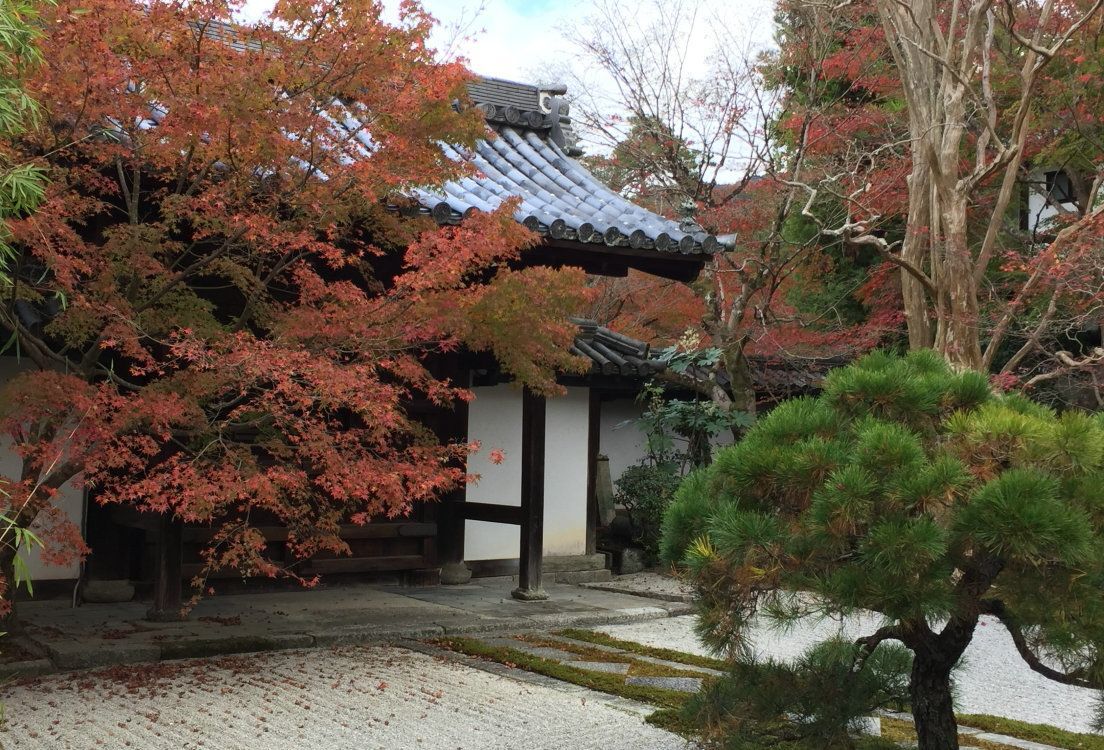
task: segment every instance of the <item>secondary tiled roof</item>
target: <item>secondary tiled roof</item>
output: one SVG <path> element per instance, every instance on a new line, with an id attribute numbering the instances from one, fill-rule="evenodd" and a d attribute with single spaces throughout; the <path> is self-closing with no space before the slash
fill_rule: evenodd
<path id="1" fill-rule="evenodd" d="M 651 376 L 666 369 L 668 363 L 652 351 L 647 343 L 613 331 L 592 320 L 571 318 L 579 328 L 570 352 L 591 359 L 590 374 L 639 378 Z M 818 389 L 831 368 L 846 364 L 849 360 L 845 357 L 805 358 L 789 359 L 750 355 L 748 360 L 756 390 L 763 398 L 781 398 Z M 728 385 L 727 373 L 722 372 L 717 375 L 720 385 Z M 686 374 L 693 376 L 692 370 Z"/>
<path id="2" fill-rule="evenodd" d="M 574 152 L 567 102 L 560 98 L 564 88 L 546 88 L 485 78 L 469 86 L 472 100 L 488 121 L 492 134 L 467 153 L 445 147 L 450 158 L 468 161 L 478 170 L 476 175 L 446 184 L 441 190 L 419 190 L 414 193 L 424 212 L 429 213 L 440 223 L 457 223 L 473 211 L 491 211 L 512 196 L 521 200 L 515 216 L 530 229 L 549 239 L 685 254 L 713 253 L 722 246 L 718 239 L 695 225 L 682 224 L 639 207 L 608 188 L 570 156 Z"/>
<path id="3" fill-rule="evenodd" d="M 631 376 L 647 376 L 666 369 L 666 363 L 652 356 L 649 345 L 644 342 L 622 335 L 602 326 L 591 320 L 572 318 L 572 322 L 579 326 L 580 332 L 575 338 L 570 350 L 573 354 L 591 359 L 591 370 L 592 374 Z"/>

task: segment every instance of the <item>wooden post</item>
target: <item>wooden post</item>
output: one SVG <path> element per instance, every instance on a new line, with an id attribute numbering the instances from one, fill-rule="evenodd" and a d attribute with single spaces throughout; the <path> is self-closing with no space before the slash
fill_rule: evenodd
<path id="1" fill-rule="evenodd" d="M 586 530 L 585 553 L 589 555 L 596 553 L 596 531 L 599 513 L 596 490 L 597 468 L 597 459 L 600 447 L 600 423 L 601 405 L 599 392 L 591 386 L 588 390 L 589 396 L 586 503 Z"/>
<path id="2" fill-rule="evenodd" d="M 466 483 L 456 489 L 442 497 L 437 511 L 438 529 L 436 550 L 441 567 L 440 582 L 445 585 L 458 585 L 468 583 L 473 575 L 464 560 L 465 546 L 465 528 L 466 522 L 463 507 L 466 501 Z M 445 442 L 458 441 L 467 442 L 469 410 L 467 402 L 457 400 L 451 412 L 443 415 L 442 427 L 438 435 Z M 453 382 L 469 385 L 470 375 L 458 358 L 454 357 L 450 362 L 449 375 Z"/>
<path id="3" fill-rule="evenodd" d="M 523 393 L 521 463 L 521 509 L 522 519 L 520 540 L 519 587 L 511 593 L 514 598 L 527 601 L 547 599 L 542 579 L 545 460 L 546 403 L 544 398 L 526 388 Z"/>
<path id="4" fill-rule="evenodd" d="M 154 621 L 175 621 L 185 619 L 181 612 L 183 606 L 182 581 L 183 524 L 170 513 L 164 513 L 159 517 L 156 547 L 156 563 L 153 607 L 147 612 L 147 619 Z"/>

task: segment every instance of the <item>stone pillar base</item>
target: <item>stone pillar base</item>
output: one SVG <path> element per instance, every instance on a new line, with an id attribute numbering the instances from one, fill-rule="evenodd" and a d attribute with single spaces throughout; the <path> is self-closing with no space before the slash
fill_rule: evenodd
<path id="1" fill-rule="evenodd" d="M 519 587 L 511 592 L 511 596 L 516 599 L 523 601 L 536 601 L 547 600 L 549 597 L 542 588 L 533 589 L 521 588 Z"/>
<path id="2" fill-rule="evenodd" d="M 472 579 L 472 571 L 463 561 L 443 564 L 440 573 L 440 583 L 443 585 L 458 585 L 467 584 Z"/>

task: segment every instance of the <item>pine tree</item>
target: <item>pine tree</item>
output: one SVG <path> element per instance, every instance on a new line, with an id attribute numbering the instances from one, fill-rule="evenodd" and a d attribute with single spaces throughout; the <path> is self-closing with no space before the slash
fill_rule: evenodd
<path id="1" fill-rule="evenodd" d="M 665 520 L 664 555 L 684 562 L 699 594 L 700 631 L 708 644 L 737 658 L 746 654 L 752 619 L 792 622 L 807 616 L 879 612 L 885 623 L 855 643 L 853 674 L 860 674 L 872 655 L 896 641 L 913 653 L 908 693 L 922 750 L 957 748 L 951 674 L 984 614 L 998 618 L 1011 634 L 1018 653 L 1032 670 L 1061 683 L 1099 689 L 1104 681 L 1104 417 L 1071 411 L 1059 414 L 1020 396 L 994 394 L 984 376 L 975 372 L 955 373 L 932 351 L 922 350 L 901 358 L 878 352 L 829 375 L 822 396 L 786 401 L 758 423 L 741 443 L 719 452 L 713 465 L 683 484 Z"/>

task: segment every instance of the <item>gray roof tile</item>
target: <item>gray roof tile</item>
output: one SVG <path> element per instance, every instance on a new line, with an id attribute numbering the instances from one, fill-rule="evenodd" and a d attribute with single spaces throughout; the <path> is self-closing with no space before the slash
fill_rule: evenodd
<path id="1" fill-rule="evenodd" d="M 704 232 L 686 233 L 677 222 L 644 209 L 611 190 L 569 155 L 570 147 L 564 129 L 570 129 L 566 104 L 558 96 L 563 88 L 544 88 L 494 79 L 480 79 L 468 87 L 473 101 L 486 117 L 491 133 L 467 153 L 445 145 L 445 153 L 451 158 L 468 162 L 477 170 L 473 176 L 452 182 L 437 190 L 415 190 L 414 195 L 424 210 L 441 223 L 457 223 L 471 211 L 491 211 L 510 197 L 521 199 L 514 217 L 546 238 L 685 254 L 715 253 L 721 247 L 717 237 Z"/>

